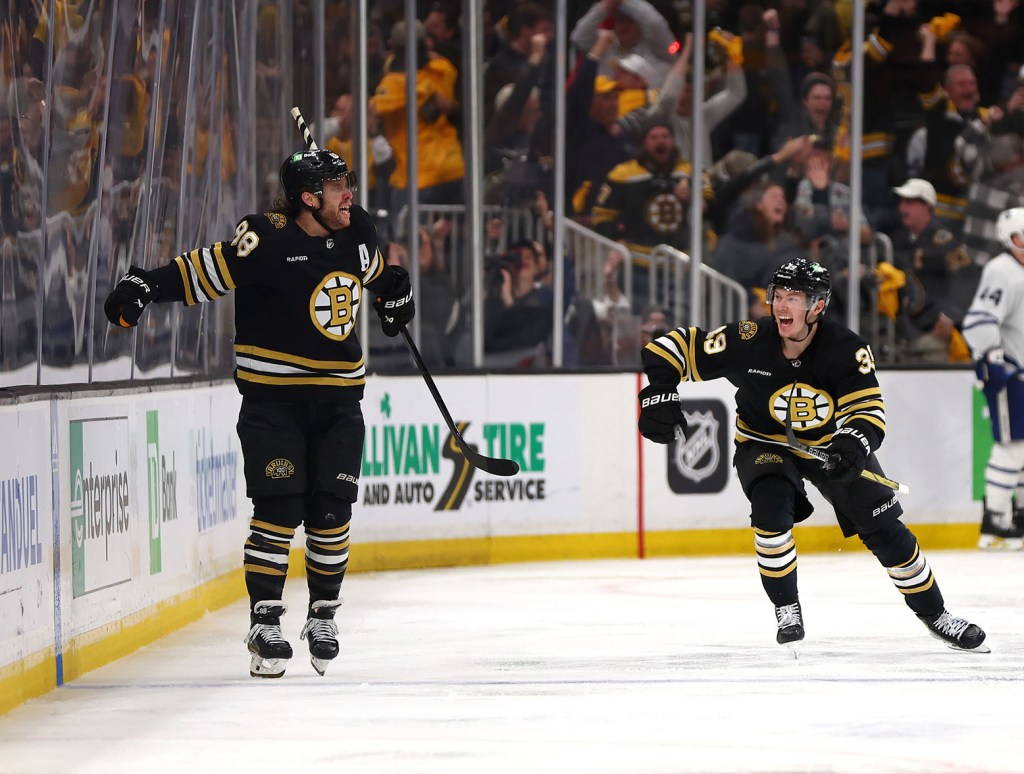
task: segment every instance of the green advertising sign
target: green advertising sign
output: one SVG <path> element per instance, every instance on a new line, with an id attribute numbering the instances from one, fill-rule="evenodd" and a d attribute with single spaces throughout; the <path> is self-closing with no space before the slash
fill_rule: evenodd
<path id="1" fill-rule="evenodd" d="M 150 575 L 160 573 L 162 568 L 161 555 L 161 490 L 162 486 L 159 441 L 159 411 L 147 411 L 146 420 L 147 432 L 146 459 L 148 498 L 149 541 L 150 551 Z"/>

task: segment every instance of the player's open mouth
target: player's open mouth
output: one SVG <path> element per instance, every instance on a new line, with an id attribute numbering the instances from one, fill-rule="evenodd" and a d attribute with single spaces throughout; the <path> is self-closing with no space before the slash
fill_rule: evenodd
<path id="1" fill-rule="evenodd" d="M 793 324 L 794 320 L 793 316 L 779 315 L 778 318 L 778 322 L 780 326 L 787 326 Z"/>

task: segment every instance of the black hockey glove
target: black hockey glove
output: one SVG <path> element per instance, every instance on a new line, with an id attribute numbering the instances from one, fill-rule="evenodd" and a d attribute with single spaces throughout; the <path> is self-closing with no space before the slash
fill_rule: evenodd
<path id="1" fill-rule="evenodd" d="M 646 438 L 657 443 L 667 444 L 675 440 L 675 430 L 677 426 L 685 433 L 686 422 L 675 386 L 652 384 L 639 391 L 640 414 L 638 422 L 639 432 Z"/>
<path id="2" fill-rule="evenodd" d="M 104 307 L 105 316 L 112 324 L 124 327 L 136 327 L 143 309 L 150 303 L 159 300 L 159 290 L 150 273 L 132 265 L 124 276 L 119 280 L 105 300 Z"/>
<path id="3" fill-rule="evenodd" d="M 389 337 L 397 336 L 400 332 L 415 316 L 415 306 L 413 298 L 409 274 L 403 267 L 394 265 L 390 267 L 394 281 L 393 288 L 388 294 L 377 296 L 374 305 L 376 311 L 381 321 L 381 328 L 385 335 Z"/>
<path id="4" fill-rule="evenodd" d="M 829 455 L 829 461 L 825 468 L 825 474 L 827 478 L 836 483 L 849 483 L 857 479 L 865 468 L 870 454 L 870 446 L 866 437 L 861 433 L 851 428 L 845 428 L 838 431 L 833 437 L 828 447 Z"/>

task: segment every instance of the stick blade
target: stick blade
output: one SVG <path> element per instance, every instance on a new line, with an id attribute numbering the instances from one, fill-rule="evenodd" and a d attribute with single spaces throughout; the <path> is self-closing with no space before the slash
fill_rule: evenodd
<path id="1" fill-rule="evenodd" d="M 502 460 L 492 457 L 484 457 L 481 465 L 475 466 L 485 473 L 495 476 L 513 476 L 519 472 L 519 464 L 514 460 Z"/>
<path id="2" fill-rule="evenodd" d="M 475 467 L 487 473 L 498 476 L 510 477 L 519 473 L 520 467 L 518 463 L 513 460 L 501 458 L 492 458 L 477 454 L 466 455 L 468 461 Z"/>

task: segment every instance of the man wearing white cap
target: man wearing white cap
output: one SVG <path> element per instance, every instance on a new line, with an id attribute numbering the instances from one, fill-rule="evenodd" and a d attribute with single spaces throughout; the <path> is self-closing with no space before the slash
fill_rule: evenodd
<path id="1" fill-rule="evenodd" d="M 975 286 L 974 278 L 967 275 L 972 264 L 969 256 L 952 232 L 941 226 L 934 215 L 937 198 L 934 186 L 926 179 L 912 178 L 893 190 L 899 199 L 899 213 L 903 226 L 893 237 L 894 262 L 897 268 L 905 272 L 907 281 L 900 302 L 901 312 L 908 321 L 907 334 L 911 340 L 905 350 L 909 358 L 920 362 L 939 363 L 951 362 L 950 344 L 963 344 L 957 329 Z M 966 285 L 966 296 L 962 288 Z"/>

